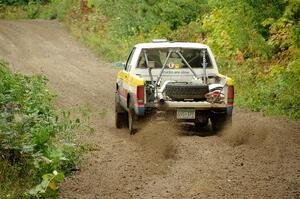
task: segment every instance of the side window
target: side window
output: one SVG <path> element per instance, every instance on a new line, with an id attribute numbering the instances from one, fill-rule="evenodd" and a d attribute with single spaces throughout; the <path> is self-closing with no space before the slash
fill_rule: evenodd
<path id="1" fill-rule="evenodd" d="M 136 49 L 134 47 L 130 54 L 128 58 L 125 66 L 125 70 L 129 72 L 131 67 L 130 63 L 131 63 L 134 53 Z"/>

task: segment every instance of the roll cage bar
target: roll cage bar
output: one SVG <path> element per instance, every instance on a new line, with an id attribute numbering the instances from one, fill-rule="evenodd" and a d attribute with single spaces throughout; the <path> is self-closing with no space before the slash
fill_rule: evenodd
<path id="1" fill-rule="evenodd" d="M 162 75 L 165 69 L 169 59 L 172 53 L 176 53 L 182 60 L 185 63 L 192 73 L 194 78 L 197 79 L 199 79 L 195 71 L 191 66 L 189 63 L 198 57 L 198 54 L 197 56 L 192 58 L 191 60 L 187 61 L 185 57 L 182 55 L 181 50 L 180 48 L 170 48 L 167 55 L 166 59 L 163 64 L 162 67 L 162 68 L 156 81 L 154 82 L 153 76 L 151 70 L 151 69 L 149 66 L 149 61 L 147 53 L 147 49 L 143 49 L 144 59 L 145 57 L 146 67 L 148 68 L 149 74 L 151 80 L 151 84 L 155 86 L 155 91 L 157 87 L 158 85 L 159 87 L 162 77 Z M 202 63 L 204 78 L 203 80 L 206 85 L 207 83 L 207 76 L 206 69 L 208 64 L 206 61 L 206 49 L 202 49 Z"/>

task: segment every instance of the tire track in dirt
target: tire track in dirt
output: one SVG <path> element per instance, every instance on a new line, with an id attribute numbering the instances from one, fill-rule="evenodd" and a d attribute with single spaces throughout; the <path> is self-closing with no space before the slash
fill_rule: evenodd
<path id="1" fill-rule="evenodd" d="M 300 128 L 299 121 L 293 122 L 287 120 L 264 117 L 260 114 L 239 110 L 234 112 L 234 127 L 226 130 L 217 136 L 204 136 L 208 129 L 203 129 L 204 134 L 200 135 L 190 126 L 184 126 L 157 120 L 153 120 L 146 125 L 143 130 L 134 136 L 130 136 L 126 129 L 116 130 L 113 125 L 114 83 L 117 71 L 105 63 L 97 59 L 96 56 L 72 38 L 62 25 L 56 21 L 32 20 L 28 21 L 21 20 L 17 21 L 0 21 L 0 57 L 11 63 L 11 68 L 22 73 L 48 75 L 50 89 L 58 93 L 57 104 L 61 107 L 86 106 L 92 111 L 91 125 L 97 130 L 92 134 L 82 131 L 78 133 L 77 139 L 82 143 L 91 145 L 90 151 L 83 155 L 79 171 L 75 172 L 73 176 L 68 177 L 61 187 L 61 198 L 190 198 L 300 198 L 300 146 Z"/>

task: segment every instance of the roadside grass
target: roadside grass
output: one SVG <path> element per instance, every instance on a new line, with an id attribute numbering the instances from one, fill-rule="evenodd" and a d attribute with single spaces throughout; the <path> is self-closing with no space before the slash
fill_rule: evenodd
<path id="1" fill-rule="evenodd" d="M 34 186 L 34 182 L 33 177 L 28 170 L 31 170 L 28 168 L 26 168 L 26 165 L 11 165 L 8 161 L 1 158 L 0 159 L 0 169 L 1 167 L 0 174 L 0 198 L 22 198 L 24 197 L 24 193 L 27 189 L 28 190 Z"/>
<path id="2" fill-rule="evenodd" d="M 8 6 L 6 7 L 0 6 L 0 18 L 3 19 L 24 19 L 28 18 L 27 12 L 25 11 L 23 7 L 17 6 Z"/>

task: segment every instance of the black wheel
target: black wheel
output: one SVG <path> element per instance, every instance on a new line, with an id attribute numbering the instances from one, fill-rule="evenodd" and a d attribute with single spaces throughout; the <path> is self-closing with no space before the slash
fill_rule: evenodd
<path id="1" fill-rule="evenodd" d="M 117 129 L 118 127 L 118 129 L 127 127 L 127 120 L 126 113 L 121 113 L 115 112 L 115 125 Z"/>
<path id="2" fill-rule="evenodd" d="M 132 135 L 136 133 L 137 131 L 138 116 L 136 114 L 134 110 L 133 102 L 131 102 L 129 106 L 128 113 L 128 125 L 129 133 Z"/>
<path id="3" fill-rule="evenodd" d="M 129 132 L 131 135 L 135 133 L 136 129 L 135 130 L 134 125 L 135 121 L 134 116 L 131 109 L 130 111 L 129 109 L 128 116 L 128 126 Z"/>
<path id="4" fill-rule="evenodd" d="M 208 118 L 207 114 L 205 112 L 197 111 L 196 114 L 195 127 L 196 129 L 200 129 L 205 127 L 207 126 L 209 121 Z"/>
<path id="5" fill-rule="evenodd" d="M 123 128 L 127 126 L 127 114 L 123 107 L 120 104 L 118 98 L 118 94 L 116 94 L 115 101 L 115 124 L 116 128 L 119 128 L 117 129 Z"/>
<path id="6" fill-rule="evenodd" d="M 223 114 L 218 114 L 211 116 L 210 120 L 211 122 L 212 129 L 214 133 L 218 133 L 223 130 L 226 126 L 231 126 L 232 124 L 232 119 L 231 115 Z"/>

